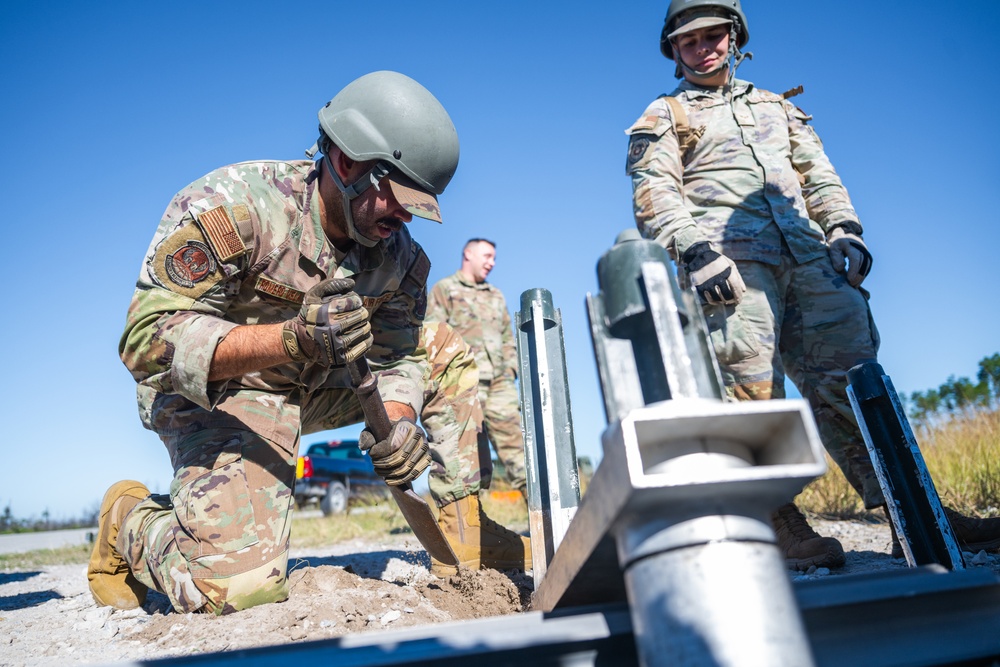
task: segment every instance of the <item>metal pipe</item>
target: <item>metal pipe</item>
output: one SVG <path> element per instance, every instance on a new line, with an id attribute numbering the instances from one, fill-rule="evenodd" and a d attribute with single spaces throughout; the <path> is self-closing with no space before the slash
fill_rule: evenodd
<path id="1" fill-rule="evenodd" d="M 516 314 L 517 346 L 520 368 L 521 419 L 524 435 L 529 521 L 533 560 L 533 575 L 536 586 L 544 576 L 548 564 L 566 532 L 580 502 L 580 482 L 572 426 L 569 387 L 566 370 L 561 315 L 553 306 L 551 293 L 543 288 L 524 291 L 520 299 L 521 310 Z"/>

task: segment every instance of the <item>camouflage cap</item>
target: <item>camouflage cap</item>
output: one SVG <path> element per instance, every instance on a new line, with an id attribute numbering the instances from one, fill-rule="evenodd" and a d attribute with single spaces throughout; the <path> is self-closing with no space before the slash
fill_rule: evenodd
<path id="1" fill-rule="evenodd" d="M 728 12 L 720 8 L 708 7 L 703 7 L 690 10 L 677 17 L 674 30 L 667 34 L 667 39 L 672 40 L 678 36 L 699 29 L 720 25 L 731 25 L 733 16 Z"/>
<path id="2" fill-rule="evenodd" d="M 441 223 L 442 221 L 439 204 L 435 195 L 423 189 L 399 170 L 392 170 L 386 177 L 395 198 L 404 209 L 415 216 Z"/>

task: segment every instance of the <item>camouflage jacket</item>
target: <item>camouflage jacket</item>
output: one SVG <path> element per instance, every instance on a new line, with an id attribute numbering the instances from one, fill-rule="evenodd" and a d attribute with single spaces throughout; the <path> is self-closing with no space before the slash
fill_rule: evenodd
<path id="1" fill-rule="evenodd" d="M 378 377 L 382 399 L 409 403 L 419 415 L 422 404 L 422 377 L 426 364 L 416 349 L 426 302 L 427 257 L 405 228 L 371 249 L 356 245 L 344 255 L 330 243 L 321 227 L 317 173 L 313 161 L 239 163 L 211 172 L 177 194 L 167 208 L 143 262 L 118 352 L 138 384 L 139 413 L 145 426 L 163 435 L 181 435 L 202 427 L 246 426 L 281 443 L 290 444 L 296 436 L 301 414 L 314 392 L 351 387 L 345 369 L 331 370 L 312 363 L 281 365 L 224 381 L 208 382 L 209 367 L 217 345 L 235 326 L 283 322 L 297 315 L 306 290 L 330 275 L 353 278 L 372 315 L 374 345 L 368 356 Z"/>
<path id="2" fill-rule="evenodd" d="M 518 364 L 510 319 L 503 294 L 494 286 L 488 283 L 475 283 L 468 280 L 460 271 L 437 282 L 430 291 L 427 319 L 447 322 L 460 334 L 473 351 L 480 374 L 480 381 L 485 382 L 506 375 L 512 379 L 516 377 Z"/>
<path id="3" fill-rule="evenodd" d="M 702 89 L 684 80 L 672 94 L 685 109 L 691 130 L 701 133 L 693 147 L 682 155 L 666 99 L 656 99 L 626 132 L 630 136 L 626 171 L 632 178 L 636 224 L 645 237 L 655 239 L 676 257 L 698 241 L 709 241 L 715 249 L 734 259 L 777 263 L 783 238 L 798 263 L 826 255 L 825 231 L 838 223 L 859 222 L 847 192 L 824 151 L 821 142 L 807 122 L 810 117 L 779 95 L 755 88 L 751 83 L 735 80 L 731 103 L 720 89 Z"/>

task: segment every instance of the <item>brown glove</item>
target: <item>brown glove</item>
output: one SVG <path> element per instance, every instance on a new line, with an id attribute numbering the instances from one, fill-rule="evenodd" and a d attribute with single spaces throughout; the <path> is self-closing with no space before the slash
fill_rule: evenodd
<path id="1" fill-rule="evenodd" d="M 361 297 L 352 291 L 355 284 L 353 280 L 345 278 L 329 278 L 319 283 L 307 292 L 298 315 L 283 326 L 282 338 L 285 349 L 292 360 L 300 362 L 313 362 L 329 367 L 343 366 L 365 354 L 373 343 L 368 311 L 364 307 Z"/>
<path id="2" fill-rule="evenodd" d="M 374 435 L 367 429 L 363 430 L 359 437 L 359 448 L 370 455 L 376 472 L 387 484 L 395 486 L 411 482 L 422 474 L 431 461 L 426 437 L 422 429 L 409 419 L 402 418 L 394 422 L 387 438 L 381 441 L 376 441 Z"/>

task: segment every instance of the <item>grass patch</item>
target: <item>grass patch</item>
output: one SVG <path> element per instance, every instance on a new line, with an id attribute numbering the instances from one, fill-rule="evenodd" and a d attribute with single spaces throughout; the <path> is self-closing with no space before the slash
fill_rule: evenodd
<path id="1" fill-rule="evenodd" d="M 404 532 L 412 532 L 393 501 L 387 499 L 375 502 L 352 504 L 348 512 L 339 515 L 293 518 L 291 534 L 292 545 L 296 547 L 320 546 L 352 539 L 377 539 L 389 534 Z"/>
<path id="2" fill-rule="evenodd" d="M 379 501 L 353 503 L 347 513 L 328 517 L 314 516 L 295 518 L 292 527 L 292 542 L 294 547 L 309 547 L 326 545 L 352 539 L 379 539 L 388 534 L 413 533 L 391 498 Z M 481 503 L 488 516 L 495 521 L 516 531 L 526 531 L 528 523 L 526 506 L 523 501 L 492 500 L 488 491 L 481 494 Z M 434 502 L 428 495 L 424 497 L 436 517 L 438 512 Z"/>
<path id="3" fill-rule="evenodd" d="M 47 566 L 75 564 L 85 565 L 89 559 L 92 547 L 89 543 L 52 549 L 45 549 L 20 553 L 0 554 L 0 570 L 15 569 L 19 570 L 32 569 Z"/>
<path id="4" fill-rule="evenodd" d="M 943 503 L 963 513 L 978 516 L 1000 516 L 1000 411 L 990 411 L 955 417 L 945 423 L 929 428 L 920 428 L 914 434 L 936 490 Z M 836 465 L 827 457 L 829 469 L 825 475 L 812 483 L 797 497 L 796 502 L 802 509 L 823 517 L 840 519 L 861 518 L 869 514 L 864 509 L 860 499 Z"/>

